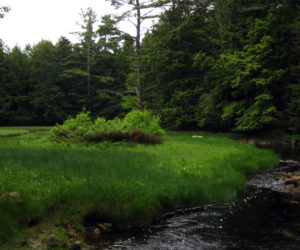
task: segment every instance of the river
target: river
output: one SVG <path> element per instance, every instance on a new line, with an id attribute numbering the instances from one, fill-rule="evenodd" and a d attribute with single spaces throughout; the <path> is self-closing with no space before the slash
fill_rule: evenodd
<path id="1" fill-rule="evenodd" d="M 253 250 L 274 249 L 289 250 L 296 249 L 300 249 L 300 203 L 295 200 L 286 190 L 282 181 L 278 180 L 278 176 L 284 172 L 300 171 L 300 148 L 281 147 L 273 149 L 280 155 L 280 165 L 274 169 L 270 169 L 248 177 L 247 186 L 246 190 L 239 194 L 238 199 L 234 202 L 222 205 L 207 205 L 192 209 L 179 211 L 171 216 L 169 216 L 148 228 L 137 232 L 116 235 L 112 238 L 103 239 L 102 243 L 96 249 L 170 249 L 174 250 L 203 249 L 249 249 Z"/>

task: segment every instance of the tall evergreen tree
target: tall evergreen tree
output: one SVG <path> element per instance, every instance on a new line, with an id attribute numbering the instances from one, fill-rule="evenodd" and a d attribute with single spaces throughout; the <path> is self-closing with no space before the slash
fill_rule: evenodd
<path id="1" fill-rule="evenodd" d="M 97 33 L 99 38 L 97 44 L 97 52 L 95 70 L 97 73 L 97 82 L 93 89 L 95 94 L 94 98 L 93 107 L 94 112 L 100 115 L 108 118 L 112 118 L 118 115 L 121 111 L 121 94 L 124 90 L 124 84 L 125 80 L 122 62 L 124 58 L 120 54 L 122 46 L 122 41 L 124 40 L 124 36 L 121 31 L 117 27 L 117 20 L 110 15 L 107 15 L 102 17 L 101 23 L 98 28 Z M 126 61 L 125 64 L 125 77 L 127 74 L 126 67 L 127 69 L 130 62 Z"/>
<path id="2" fill-rule="evenodd" d="M 58 73 L 58 67 L 57 52 L 55 47 L 51 42 L 46 40 L 42 40 L 32 48 L 31 65 L 31 75 L 30 80 L 33 87 L 33 91 L 31 94 L 32 101 L 31 102 L 34 108 L 36 116 L 34 122 L 51 124 L 62 120 L 66 117 L 61 108 L 64 96 L 62 89 L 57 85 Z"/>
<path id="3" fill-rule="evenodd" d="M 157 0 L 159 1 L 149 0 L 109 0 L 114 7 L 119 8 L 125 6 L 130 9 L 124 13 L 123 12 L 123 17 L 129 17 L 128 21 L 134 25 L 136 32 L 134 37 L 135 41 L 135 57 L 133 62 L 131 63 L 134 68 L 134 79 L 132 73 L 128 82 L 130 86 L 131 82 L 134 85 L 129 87 L 129 89 L 133 87 L 136 95 L 135 103 L 135 107 L 139 109 L 143 109 L 143 102 L 142 95 L 143 91 L 142 84 L 142 73 L 141 56 L 141 52 L 142 24 L 145 19 L 152 18 L 154 15 L 150 15 L 155 8 L 163 6 L 167 1 L 163 1 Z"/>
<path id="4" fill-rule="evenodd" d="M 205 12 L 205 5 L 198 8 L 193 5 L 188 6 L 184 5 L 171 9 L 162 15 L 160 21 L 154 28 L 152 32 L 144 40 L 142 51 L 143 51 L 143 63 L 145 66 L 143 77 L 146 88 L 151 88 L 151 92 L 146 96 L 147 106 L 161 113 L 165 126 L 173 129 L 184 128 L 195 128 L 196 124 L 195 110 L 200 94 L 201 82 L 203 82 L 202 77 L 197 67 L 195 67 L 193 57 L 200 51 L 205 50 L 209 44 L 205 36 L 199 35 L 199 27 L 206 27 L 206 16 L 195 14 L 199 12 Z"/>
<path id="5" fill-rule="evenodd" d="M 5 124 L 4 123 L 9 121 L 8 116 L 9 109 L 6 105 L 7 95 L 9 94 L 6 89 L 7 89 L 6 79 L 7 67 L 7 57 L 5 49 L 5 46 L 2 40 L 0 38 L 0 120 L 1 124 Z"/>
<path id="6" fill-rule="evenodd" d="M 32 107 L 30 104 L 30 98 L 28 94 L 31 90 L 30 81 L 29 83 L 30 74 L 30 70 L 29 57 L 18 47 L 14 47 L 7 56 L 7 63 L 6 86 L 6 98 L 5 107 L 10 111 L 11 115 L 7 117 L 10 121 L 19 124 L 28 124 L 33 117 Z"/>
<path id="7" fill-rule="evenodd" d="M 74 73 L 84 76 L 86 76 L 87 86 L 87 92 L 86 105 L 89 110 L 91 108 L 92 98 L 92 91 L 91 93 L 93 79 L 92 72 L 95 61 L 96 40 L 97 34 L 95 30 L 94 31 L 94 26 L 97 20 L 97 16 L 94 10 L 90 7 L 85 11 L 81 10 L 80 15 L 82 19 L 82 23 L 78 25 L 80 25 L 82 31 L 75 32 L 73 33 L 79 35 L 80 41 L 80 47 L 84 61 L 82 67 L 80 71 L 74 71 Z"/>
<path id="8" fill-rule="evenodd" d="M 0 6 L 0 18 L 4 18 L 5 14 L 6 13 L 7 13 L 11 10 L 9 6 Z"/>
<path id="9" fill-rule="evenodd" d="M 57 84 L 61 89 L 64 95 L 63 102 L 61 105 L 61 108 L 65 114 L 65 116 L 74 115 L 81 111 L 85 104 L 86 98 L 82 97 L 83 93 L 86 93 L 86 82 L 85 77 L 79 77 L 73 72 L 78 72 L 81 64 L 80 58 L 76 53 L 71 42 L 65 37 L 60 37 L 56 45 L 55 45 L 57 53 L 58 67 L 58 71 Z"/>

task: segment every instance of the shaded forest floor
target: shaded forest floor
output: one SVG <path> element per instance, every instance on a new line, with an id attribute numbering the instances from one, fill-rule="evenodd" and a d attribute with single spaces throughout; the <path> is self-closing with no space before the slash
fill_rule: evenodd
<path id="1" fill-rule="evenodd" d="M 10 128 L 0 128 L 0 204 L 0 242 L 6 247 L 26 248 L 48 246 L 71 248 L 84 241 L 91 242 L 100 238 L 105 240 L 105 234 L 148 226 L 167 212 L 211 203 L 221 203 L 234 200 L 238 191 L 244 188 L 246 174 L 275 166 L 278 162 L 278 156 L 270 150 L 256 148 L 242 142 L 233 141 L 234 134 L 195 132 L 168 132 L 164 137 L 164 142 L 159 145 L 147 145 L 105 142 L 100 144 L 89 145 L 69 143 L 58 143 L 50 140 L 48 131 L 41 131 L 49 128 L 38 127 Z M 32 235 L 36 235 L 37 240 L 32 239 Z M 17 134 L 21 136 L 8 137 Z"/>

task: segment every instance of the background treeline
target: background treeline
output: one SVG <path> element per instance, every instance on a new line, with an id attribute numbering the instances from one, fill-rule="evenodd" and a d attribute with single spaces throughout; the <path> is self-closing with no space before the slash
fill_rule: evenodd
<path id="1" fill-rule="evenodd" d="M 199 0 L 189 1 L 171 1 L 171 7 L 160 16 L 159 21 L 143 39 L 138 60 L 136 58 L 134 37 L 122 33 L 116 27 L 116 21 L 108 16 L 104 17 L 98 30 L 93 31 L 89 23 L 93 22 L 93 14 L 83 13 L 85 32 L 80 33 L 81 43 L 73 44 L 63 37 L 54 45 L 47 40 L 21 51 L 18 47 L 8 51 L 2 43 L 0 50 L 0 124 L 53 124 L 79 112 L 84 106 L 91 110 L 93 115 L 109 118 L 122 115 L 135 105 L 134 84 L 136 80 L 134 67 L 137 62 L 141 65 L 141 91 L 143 107 L 161 115 L 163 126 L 170 129 L 194 129 L 201 128 L 217 130 L 232 130 L 244 132 L 253 132 L 276 129 L 285 129 L 293 133 L 300 133 L 300 15 L 300 5 L 297 0 Z"/>
<path id="2" fill-rule="evenodd" d="M 82 13 L 82 32 L 77 32 L 80 42 L 72 45 L 69 40 L 62 36 L 55 45 L 51 41 L 43 40 L 33 46 L 27 45 L 23 51 L 18 46 L 11 49 L 6 48 L 2 41 L 0 45 L 0 121 L 1 125 L 52 124 L 63 121 L 69 116 L 77 115 L 85 107 L 90 110 L 96 116 L 103 116 L 107 118 L 113 118 L 123 112 L 120 94 L 124 91 L 126 78 L 130 71 L 130 59 L 133 52 L 133 38 L 120 32 L 116 27 L 115 21 L 109 16 L 103 17 L 101 25 L 94 31 L 94 25 L 96 18 L 93 10 L 89 9 Z"/>

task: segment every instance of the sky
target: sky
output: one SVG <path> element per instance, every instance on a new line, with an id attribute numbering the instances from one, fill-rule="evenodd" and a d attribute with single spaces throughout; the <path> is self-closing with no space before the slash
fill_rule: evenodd
<path id="1" fill-rule="evenodd" d="M 70 32 L 79 31 L 80 28 L 76 22 L 80 23 L 82 19 L 79 14 L 81 9 L 85 10 L 90 6 L 97 14 L 98 20 L 106 14 L 110 14 L 115 12 L 115 8 L 111 7 L 109 2 L 105 0 L 0 0 L 0 6 L 9 6 L 12 10 L 2 19 L 0 19 L 0 38 L 5 42 L 3 43 L 11 48 L 17 45 L 24 49 L 26 44 L 34 45 L 43 39 L 52 41 L 55 44 L 60 36 L 64 36 L 73 42 L 77 41 L 76 35 L 69 34 Z M 123 23 L 121 29 L 126 30 L 131 33 L 133 29 L 129 23 Z"/>

